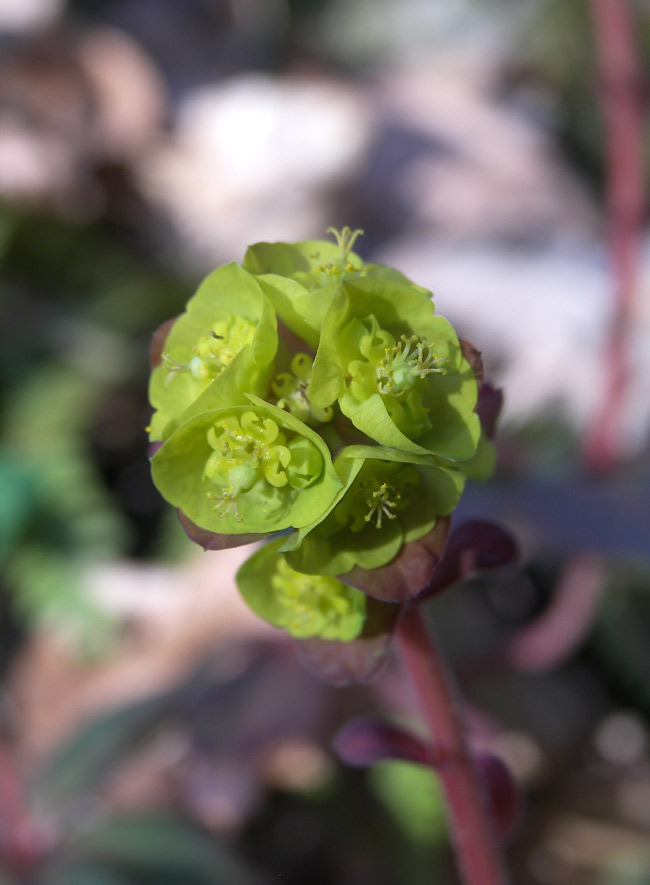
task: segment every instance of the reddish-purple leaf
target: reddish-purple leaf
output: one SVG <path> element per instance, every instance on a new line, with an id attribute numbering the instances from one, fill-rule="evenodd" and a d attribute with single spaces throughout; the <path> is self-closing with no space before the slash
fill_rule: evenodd
<path id="1" fill-rule="evenodd" d="M 484 370 L 481 352 L 468 341 L 459 337 L 459 342 L 461 346 L 461 351 L 463 356 L 467 361 L 472 369 L 476 378 L 479 388 L 482 386 L 484 379 Z"/>
<path id="2" fill-rule="evenodd" d="M 423 739 L 395 725 L 372 719 L 364 719 L 347 724 L 337 734 L 334 741 L 334 749 L 340 759 L 349 766 L 366 767 L 387 759 L 395 759 L 424 764 L 431 764 L 434 758 L 434 752 L 431 746 Z"/>
<path id="3" fill-rule="evenodd" d="M 386 760 L 400 760 L 429 766 L 435 770 L 445 769 L 456 764 L 466 764 L 432 746 L 425 740 L 397 726 L 377 720 L 367 719 L 353 722 L 343 727 L 334 738 L 334 751 L 345 764 L 356 767 L 368 767 Z M 487 803 L 496 834 L 501 841 L 506 841 L 512 834 L 520 818 L 521 810 L 521 796 L 517 785 L 508 768 L 500 758 L 488 752 L 472 753 L 478 775 L 484 786 Z"/>
<path id="4" fill-rule="evenodd" d="M 319 638 L 295 640 L 297 654 L 302 664 L 314 675 L 325 682 L 340 687 L 357 683 L 365 684 L 375 680 L 384 665 L 390 646 L 391 637 L 399 612 L 398 606 L 383 603 L 369 598 L 367 618 L 361 635 L 356 639 L 348 642 L 323 640 Z"/>
<path id="5" fill-rule="evenodd" d="M 153 334 L 150 346 L 150 358 L 151 368 L 154 369 L 161 364 L 165 343 L 172 327 L 179 317 L 175 317 L 166 321 L 159 326 Z"/>
<path id="6" fill-rule="evenodd" d="M 340 578 L 344 583 L 357 588 L 377 599 L 386 602 L 403 602 L 415 597 L 429 585 L 440 561 L 447 537 L 450 521 L 449 517 L 440 517 L 431 532 L 416 541 L 405 544 L 398 555 L 386 565 L 376 569 L 368 570 L 357 567 Z"/>
<path id="7" fill-rule="evenodd" d="M 489 439 L 493 438 L 495 434 L 497 421 L 503 406 L 504 399 L 502 390 L 494 388 L 492 385 L 486 382 L 482 386 L 479 392 L 478 401 L 476 409 L 481 425 Z"/>
<path id="8" fill-rule="evenodd" d="M 460 580 L 478 572 L 503 567 L 515 561 L 518 555 L 517 545 L 508 531 L 492 523 L 474 520 L 463 523 L 451 533 L 441 561 L 431 577 L 424 595 L 428 597 L 438 593 Z"/>
<path id="9" fill-rule="evenodd" d="M 179 520 L 189 539 L 207 551 L 214 551 L 246 545 L 268 537 L 263 534 L 219 534 L 201 528 L 191 521 L 182 511 L 178 510 Z"/>

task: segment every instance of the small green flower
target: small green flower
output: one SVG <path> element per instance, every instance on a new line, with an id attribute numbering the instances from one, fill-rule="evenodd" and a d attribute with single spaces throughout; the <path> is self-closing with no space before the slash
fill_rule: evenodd
<path id="1" fill-rule="evenodd" d="M 324 319 L 319 347 L 314 363 L 309 395 L 315 406 L 324 408 L 338 401 L 342 411 L 358 429 L 381 445 L 417 454 L 431 453 L 454 461 L 465 461 L 474 455 L 480 435 L 480 425 L 476 413 L 477 383 L 469 364 L 463 357 L 457 336 L 448 321 L 434 314 L 434 305 L 423 292 L 401 283 L 380 279 L 366 278 L 342 283 L 332 301 Z"/>
<path id="2" fill-rule="evenodd" d="M 363 232 L 359 230 L 352 231 L 348 226 L 339 231 L 330 227 L 327 232 L 333 234 L 335 242 L 320 240 L 298 242 L 293 244 L 281 243 L 258 243 L 248 248 L 242 266 L 254 275 L 273 274 L 294 280 L 308 290 L 320 289 L 331 286 L 338 286 L 342 280 L 365 275 L 373 265 L 366 265 L 359 256 L 352 251 L 355 241 Z"/>
<path id="3" fill-rule="evenodd" d="M 359 566 L 365 569 L 378 568 L 393 559 L 405 543 L 421 538 L 433 528 L 439 516 L 447 515 L 455 508 L 464 487 L 465 472 L 442 466 L 430 457 L 414 456 L 379 447 L 351 446 L 342 451 L 334 465 L 345 485 L 319 522 L 303 528 L 286 541 L 283 549 L 291 566 L 299 571 L 311 574 L 342 575 Z"/>
<path id="4" fill-rule="evenodd" d="M 204 280 L 196 294 L 188 303 L 186 311 L 174 324 L 165 342 L 161 364 L 153 370 L 150 386 L 150 399 L 156 410 L 151 422 L 151 439 L 163 439 L 180 423 L 186 412 L 210 386 L 216 383 L 223 391 L 222 400 L 231 404 L 246 403 L 245 392 L 265 394 L 278 344 L 274 311 L 254 278 L 234 263 L 217 269 Z"/>
<path id="5" fill-rule="evenodd" d="M 242 597 L 253 611 L 272 625 L 286 630 L 293 636 L 300 639 L 316 637 L 328 640 L 351 641 L 361 633 L 366 616 L 367 596 L 331 577 L 301 574 L 290 567 L 283 556 L 278 552 L 282 543 L 280 539 L 269 543 L 254 553 L 239 569 L 236 578 Z"/>
<path id="6" fill-rule="evenodd" d="M 290 372 L 280 372 L 271 383 L 271 389 L 276 398 L 276 405 L 280 408 L 285 409 L 310 426 L 315 426 L 330 421 L 334 415 L 332 407 L 319 408 L 310 401 L 308 393 L 311 378 L 313 361 L 307 354 L 297 353 L 291 361 Z"/>
<path id="7" fill-rule="evenodd" d="M 292 332 L 302 338 L 313 348 L 317 348 L 325 313 L 340 284 L 345 281 L 365 277 L 375 277 L 401 282 L 428 296 L 429 292 L 416 286 L 396 270 L 377 264 L 365 262 L 351 249 L 362 232 L 345 227 L 340 231 L 333 228 L 328 229 L 336 241 L 314 240 L 295 243 L 258 243 L 248 248 L 243 264 L 244 268 L 257 277 L 260 285 L 271 301 L 278 316 Z"/>
<path id="8" fill-rule="evenodd" d="M 333 467 L 328 449 L 321 437 L 292 415 L 249 394 L 247 406 L 235 406 L 208 411 L 195 415 L 176 429 L 152 459 L 153 479 L 162 494 L 200 528 L 223 534 L 279 531 L 290 526 L 301 527 L 317 519 L 328 507 L 342 485 Z"/>

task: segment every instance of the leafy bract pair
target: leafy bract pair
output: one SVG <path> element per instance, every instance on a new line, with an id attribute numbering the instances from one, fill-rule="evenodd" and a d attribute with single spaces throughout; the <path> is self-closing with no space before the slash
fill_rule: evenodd
<path id="1" fill-rule="evenodd" d="M 448 322 L 435 314 L 431 294 L 388 267 L 365 263 L 351 249 L 359 232 L 333 231 L 337 242 L 261 243 L 248 248 L 242 267 L 234 263 L 216 269 L 201 285 L 182 316 L 160 329 L 154 340 L 150 399 L 155 410 L 149 431 L 158 448 L 152 460 L 154 481 L 163 495 L 180 510 L 190 536 L 207 547 L 230 546 L 262 536 L 286 533 L 255 553 L 240 571 L 239 584 L 246 601 L 265 619 L 300 638 L 348 641 L 361 634 L 367 621 L 366 595 L 351 586 L 361 571 L 365 591 L 373 573 L 401 560 L 455 509 L 467 476 L 480 477 L 490 471 L 491 454 L 476 413 L 478 386 L 476 367 Z"/>

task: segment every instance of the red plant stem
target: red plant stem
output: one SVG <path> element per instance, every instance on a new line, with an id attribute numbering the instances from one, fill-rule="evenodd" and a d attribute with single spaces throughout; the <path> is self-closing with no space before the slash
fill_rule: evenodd
<path id="1" fill-rule="evenodd" d="M 468 746 L 460 711 L 446 667 L 427 630 L 418 607 L 414 606 L 405 610 L 397 631 L 397 643 L 404 666 L 414 685 L 421 709 L 430 730 L 436 754 L 448 761 L 435 767 L 445 792 L 449 813 L 450 827 L 459 865 L 465 885 L 503 885 L 507 880 L 497 840 L 487 810 L 486 797 Z"/>
<path id="2" fill-rule="evenodd" d="M 642 79 L 636 51 L 634 23 L 628 0 L 591 0 L 606 139 L 606 196 L 609 230 L 609 246 L 615 283 L 615 310 L 607 348 L 608 376 L 602 404 L 594 423 L 587 433 L 584 446 L 587 463 L 596 470 L 607 470 L 614 466 L 620 454 L 619 447 L 621 412 L 628 381 L 629 370 L 626 348 L 634 301 L 644 204 Z"/>

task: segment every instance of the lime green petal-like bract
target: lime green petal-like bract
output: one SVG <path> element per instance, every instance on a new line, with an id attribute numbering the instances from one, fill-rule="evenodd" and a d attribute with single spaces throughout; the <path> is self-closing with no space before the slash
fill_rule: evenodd
<path id="1" fill-rule="evenodd" d="M 327 509 L 342 485 L 333 467 L 329 451 L 320 436 L 292 415 L 249 394 L 249 405 L 228 407 L 200 413 L 181 425 L 158 450 L 152 460 L 153 480 L 166 499 L 179 508 L 200 528 L 226 534 L 275 532 L 291 526 L 298 528 L 313 522 Z"/>
<path id="2" fill-rule="evenodd" d="M 434 305 L 423 292 L 401 283 L 373 278 L 363 278 L 342 283 L 325 316 L 309 392 L 313 402 L 323 408 L 337 400 L 342 411 L 358 429 L 381 445 L 419 454 L 431 453 L 454 461 L 466 460 L 474 456 L 480 435 L 480 424 L 476 413 L 477 383 L 469 364 L 464 358 L 455 332 L 446 320 L 434 314 Z"/>
<path id="3" fill-rule="evenodd" d="M 274 626 L 285 629 L 293 636 L 300 639 L 318 637 L 326 640 L 351 641 L 361 633 L 365 619 L 367 598 L 365 594 L 331 577 L 305 575 L 294 571 L 278 551 L 283 540 L 279 539 L 266 544 L 252 555 L 239 569 L 236 578 L 242 597 L 254 612 Z"/>
<path id="4" fill-rule="evenodd" d="M 465 478 L 464 472 L 442 466 L 429 456 L 414 456 L 394 450 L 367 446 L 350 446 L 342 451 L 335 463 L 335 467 L 345 484 L 333 503 L 318 523 L 303 528 L 286 541 L 284 548 L 289 563 L 295 570 L 311 574 L 344 575 L 356 566 L 366 569 L 378 568 L 393 559 L 404 544 L 422 537 L 431 530 L 440 516 L 450 514 L 455 507 L 464 488 Z"/>
<path id="5" fill-rule="evenodd" d="M 404 275 L 389 267 L 365 262 L 347 247 L 347 242 L 354 242 L 357 233 L 345 228 L 343 234 L 336 233 L 338 243 L 322 240 L 304 241 L 292 244 L 282 243 L 258 243 L 248 248 L 243 264 L 244 268 L 258 277 L 260 284 L 270 299 L 279 317 L 292 332 L 301 337 L 315 350 L 318 345 L 324 314 L 339 285 L 346 280 L 368 277 L 377 277 L 403 283 L 426 295 L 431 294 L 411 283 Z"/>
<path id="6" fill-rule="evenodd" d="M 216 268 L 204 281 L 188 303 L 185 313 L 174 323 L 164 344 L 161 364 L 153 370 L 150 385 L 150 400 L 155 409 L 151 424 L 151 439 L 163 439 L 175 428 L 166 429 L 170 421 L 180 424 L 184 414 L 212 384 L 223 388 L 222 401 L 231 404 L 245 404 L 245 392 L 264 394 L 268 385 L 278 344 L 275 313 L 255 279 L 235 263 Z"/>
<path id="7" fill-rule="evenodd" d="M 244 258 L 243 267 L 254 275 L 274 274 L 294 280 L 309 290 L 321 289 L 332 285 L 337 286 L 345 280 L 368 276 L 379 277 L 407 283 L 411 283 L 404 275 L 390 267 L 366 262 L 342 243 L 339 235 L 339 242 L 335 243 L 325 240 L 313 240 L 297 242 L 292 244 L 280 242 L 273 243 L 263 242 L 257 243 L 249 247 Z M 352 235 L 349 239 L 353 243 L 357 234 L 344 228 Z"/>

